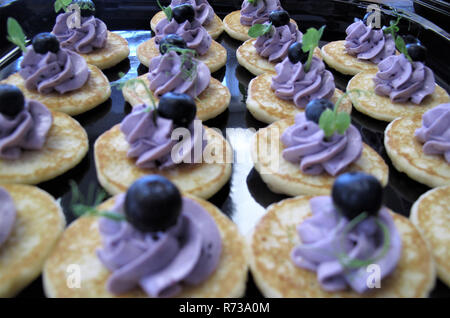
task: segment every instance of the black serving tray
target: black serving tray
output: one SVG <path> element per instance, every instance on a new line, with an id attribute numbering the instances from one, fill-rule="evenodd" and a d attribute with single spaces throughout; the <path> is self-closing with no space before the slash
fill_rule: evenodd
<path id="1" fill-rule="evenodd" d="M 96 176 L 93 152 L 93 144 L 100 135 L 123 119 L 131 110 L 130 105 L 125 102 L 120 91 L 113 87 L 111 98 L 93 110 L 75 117 L 87 131 L 89 138 L 90 152 L 76 168 L 59 177 L 38 186 L 60 200 L 69 224 L 75 218 L 69 208 L 71 199 L 69 181 L 74 180 L 86 195 L 91 184 L 100 187 Z M 250 161 L 241 162 L 234 164 L 232 178 L 210 201 L 217 206 L 238 225 L 243 234 L 247 234 L 264 213 L 267 206 L 287 197 L 272 193 L 263 182 Z M 117 32 L 128 40 L 131 51 L 129 58 L 114 67 L 104 72 L 112 84 L 119 80 L 118 72 L 126 72 L 126 80 L 148 72 L 147 68 L 140 64 L 136 56 L 137 45 L 150 38 L 149 23 L 150 19 L 158 10 L 155 1 L 128 1 L 96 0 L 97 14 L 108 26 L 110 30 L 126 30 Z M 343 39 L 345 35 L 345 28 L 353 21 L 354 17 L 363 17 L 367 3 L 356 1 L 309 1 L 287 0 L 282 2 L 284 7 L 298 23 L 303 33 L 307 28 L 327 25 L 322 45 L 328 41 Z M 229 109 L 215 119 L 209 120 L 205 124 L 211 127 L 217 127 L 225 133 L 226 128 L 260 128 L 266 125 L 258 121 L 246 110 L 245 103 L 248 85 L 253 76 L 237 63 L 235 52 L 241 42 L 234 40 L 224 33 L 218 40 L 228 51 L 227 66 L 212 74 L 229 88 L 232 96 Z M 5 39 L 5 32 L 6 17 L 13 16 L 22 24 L 29 38 L 40 32 L 51 30 L 56 16 L 53 10 L 53 1 L 44 0 L 6 1 L 7 5 L 0 8 L 0 42 L 1 46 L 0 79 L 5 78 L 18 70 L 19 58 L 20 54 Z M 385 204 L 393 210 L 407 216 L 414 201 L 430 188 L 412 180 L 394 168 L 386 154 L 383 143 L 383 134 L 386 124 L 372 119 L 354 110 L 352 116 L 353 123 L 360 131 L 364 141 L 376 150 L 388 164 L 390 169 L 389 184 L 385 192 Z M 405 16 L 401 23 L 401 32 L 416 35 L 428 48 L 427 64 L 434 70 L 438 83 L 448 91 L 450 70 L 447 62 L 450 45 L 449 35 L 443 30 L 436 27 L 416 14 L 402 12 Z M 236 133 L 230 139 L 237 158 L 248 158 L 248 135 Z M 210 1 L 217 14 L 222 18 L 231 11 L 239 9 L 242 1 Z M 39 278 L 20 293 L 17 297 L 44 297 L 41 278 Z M 438 281 L 431 297 L 450 297 L 450 289 L 444 284 Z M 332 70 L 338 88 L 344 91 L 350 77 L 342 75 Z M 247 287 L 246 297 L 261 297 L 250 275 Z M 386 14 L 393 15 L 389 8 L 382 8 Z"/>

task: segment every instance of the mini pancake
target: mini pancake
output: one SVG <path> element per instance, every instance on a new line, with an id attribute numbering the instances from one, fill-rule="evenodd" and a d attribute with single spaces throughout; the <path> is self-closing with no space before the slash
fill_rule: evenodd
<path id="1" fill-rule="evenodd" d="M 0 248 L 0 297 L 12 297 L 19 293 L 22 289 L 35 280 L 41 273 L 45 260 L 55 245 L 65 226 L 66 221 L 60 206 L 49 194 L 36 187 L 24 185 L 1 185 L 10 195 L 14 202 L 17 213 L 16 221 L 12 232 L 6 242 Z"/>
<path id="2" fill-rule="evenodd" d="M 58 111 L 73 116 L 86 112 L 105 102 L 111 96 L 111 88 L 108 80 L 101 70 L 92 65 L 88 65 L 91 72 L 88 80 L 82 88 L 63 94 L 55 92 L 48 94 L 41 94 L 36 91 L 30 91 L 25 88 L 25 83 L 21 76 L 17 73 L 13 74 L 6 79 L 0 82 L 17 86 L 23 93 L 27 99 L 32 99 L 41 102 L 48 108 L 53 111 Z"/>
<path id="3" fill-rule="evenodd" d="M 357 58 L 346 53 L 345 44 L 345 40 L 336 41 L 330 42 L 322 47 L 321 51 L 323 59 L 327 64 L 329 66 L 333 68 L 339 72 L 343 74 L 350 75 L 355 75 L 363 71 L 378 71 L 378 65 L 370 61 L 365 61 Z"/>
<path id="4" fill-rule="evenodd" d="M 389 124 L 386 128 L 384 142 L 386 151 L 394 166 L 398 171 L 406 173 L 409 177 L 432 188 L 446 185 L 450 185 L 450 164 L 447 163 L 442 155 L 426 155 L 423 151 L 423 145 L 414 135 L 416 129 L 422 127 L 422 114 L 414 114 L 416 115 L 398 118 Z"/>
<path id="5" fill-rule="evenodd" d="M 120 125 L 116 125 L 99 137 L 95 143 L 94 149 L 97 174 L 100 184 L 104 187 L 106 191 L 113 195 L 125 192 L 130 185 L 139 178 L 149 174 L 158 174 L 166 177 L 179 187 L 181 191 L 202 198 L 207 199 L 213 195 L 223 187 L 228 181 L 231 175 L 232 149 L 228 142 L 223 138 L 221 134 L 214 130 L 206 127 L 207 145 L 204 152 L 205 155 L 214 152 L 215 156 L 208 162 L 212 163 L 182 164 L 176 166 L 176 167 L 164 170 L 156 169 L 140 169 L 135 164 L 136 159 L 126 157 L 129 149 L 129 145 L 120 129 Z"/>
<path id="6" fill-rule="evenodd" d="M 96 50 L 88 54 L 79 54 L 84 58 L 88 64 L 94 65 L 101 69 L 107 69 L 116 65 L 120 62 L 128 57 L 130 52 L 127 41 L 119 35 L 108 31 L 107 41 L 105 47 Z"/>
<path id="7" fill-rule="evenodd" d="M 40 150 L 30 150 L 23 151 L 20 158 L 16 160 L 8 160 L 0 159 L 0 184 L 14 183 L 27 184 L 37 184 L 54 178 L 63 174 L 80 163 L 87 153 L 89 147 L 87 134 L 81 125 L 74 119 L 64 113 L 56 112 L 52 112 L 53 118 L 53 124 L 49 131 L 44 147 Z"/>
<path id="8" fill-rule="evenodd" d="M 204 121 L 216 117 L 227 109 L 231 99 L 231 95 L 227 87 L 223 85 L 217 80 L 215 78 L 211 77 L 210 83 L 207 89 L 200 94 L 196 100 L 197 110 L 197 117 Z M 122 90 L 125 100 L 133 107 L 144 103 L 151 106 L 151 101 L 147 94 L 147 92 L 141 84 L 134 87 L 130 86 L 125 86 Z M 139 76 L 149 88 L 150 83 L 148 79 L 148 74 Z M 154 97 L 156 102 L 159 98 Z"/>
<path id="9" fill-rule="evenodd" d="M 232 12 L 226 16 L 223 21 L 224 29 L 227 34 L 231 37 L 237 40 L 242 41 L 246 41 L 252 38 L 247 34 L 251 26 L 246 26 L 241 24 L 240 20 L 241 14 L 240 10 Z M 291 22 L 298 26 L 295 20 L 291 19 Z"/>
<path id="10" fill-rule="evenodd" d="M 81 217 L 70 225 L 63 235 L 45 264 L 43 272 L 43 280 L 46 297 L 59 298 L 91 298 L 116 297 L 107 291 L 106 284 L 110 274 L 98 258 L 96 252 L 102 246 L 100 234 L 98 230 L 98 218 L 92 217 Z M 176 296 L 182 298 L 215 297 L 220 298 L 243 297 L 245 290 L 248 268 L 248 251 L 244 239 L 240 234 L 236 225 L 211 203 L 197 198 L 191 197 L 211 214 L 219 228 L 222 240 L 222 254 L 216 271 L 204 282 L 196 286 L 183 287 L 182 292 Z M 71 264 L 78 264 L 81 268 L 81 288 L 67 288 L 67 267 Z M 139 288 L 119 296 L 136 298 L 148 296 Z M 100 205 L 99 210 L 107 210 L 113 208 L 114 198 Z"/>
<path id="11" fill-rule="evenodd" d="M 214 13 L 214 18 L 209 24 L 205 25 L 204 26 L 210 36 L 214 39 L 216 39 L 223 33 L 224 29 L 223 23 L 221 19 L 215 14 Z M 166 17 L 164 13 L 161 11 L 157 13 L 156 13 L 151 20 L 150 25 L 152 31 L 155 32 L 156 26 L 160 21 Z"/>
<path id="12" fill-rule="evenodd" d="M 250 240 L 251 257 L 250 262 L 251 271 L 256 284 L 265 297 L 305 298 L 334 298 L 379 297 L 383 298 L 426 297 L 435 285 L 435 271 L 431 253 L 427 247 L 426 243 L 416 228 L 406 217 L 391 212 L 396 226 L 401 236 L 403 248 L 401 257 L 397 266 L 393 273 L 381 281 L 381 286 L 361 295 L 349 289 L 345 291 L 335 292 L 327 292 L 322 289 L 317 279 L 316 272 L 297 267 L 292 261 L 290 253 L 294 247 L 301 243 L 295 228 L 311 215 L 309 202 L 310 196 L 302 196 L 284 200 L 269 207 L 266 213 L 256 226 Z"/>
<path id="13" fill-rule="evenodd" d="M 269 124 L 281 119 L 292 118 L 297 114 L 304 111 L 304 109 L 296 107 L 296 105 L 291 101 L 278 98 L 275 94 L 271 87 L 273 74 L 267 73 L 259 76 L 251 80 L 249 84 L 246 105 L 251 114 L 258 120 Z M 345 98 L 340 105 L 339 109 L 351 114 L 352 104 L 349 98 Z M 339 98 L 344 93 L 336 88 L 331 100 L 335 104 Z"/>
<path id="14" fill-rule="evenodd" d="M 257 76 L 266 73 L 276 73 L 275 66 L 278 63 L 271 62 L 266 58 L 262 57 L 258 54 L 254 45 L 257 39 L 251 39 L 246 41 L 237 49 L 236 54 L 237 59 L 239 64 L 245 68 L 251 73 Z M 314 54 L 316 57 L 321 58 L 320 49 L 316 47 Z"/>
<path id="15" fill-rule="evenodd" d="M 307 194 L 308 195 L 329 195 L 335 178 L 325 172 L 319 175 L 312 175 L 304 174 L 301 170 L 299 164 L 295 164 L 288 161 L 283 158 L 282 153 L 284 146 L 280 138 L 285 129 L 295 123 L 293 118 L 278 121 L 258 131 L 252 140 L 251 153 L 255 168 L 259 173 L 262 179 L 273 192 L 280 193 L 292 196 Z M 367 145 L 363 143 L 363 150 L 360 159 L 353 163 L 343 172 L 354 171 L 361 171 L 374 175 L 386 187 L 388 180 L 388 166 L 377 152 Z"/>
<path id="16" fill-rule="evenodd" d="M 353 105 L 358 111 L 370 117 L 380 120 L 389 122 L 398 117 L 411 115 L 419 113 L 422 114 L 428 110 L 443 103 L 447 103 L 450 99 L 448 94 L 443 88 L 436 84 L 435 90 L 433 94 L 425 98 L 419 106 L 411 102 L 399 103 L 393 103 L 389 97 L 377 95 L 374 90 L 375 86 L 373 80 L 378 70 L 373 70 L 371 71 L 365 71 L 357 74 L 348 82 L 347 91 L 358 89 L 366 92 L 367 93 L 355 94 L 350 94 Z"/>
<path id="17" fill-rule="evenodd" d="M 417 227 L 429 245 L 433 255 L 439 278 L 450 287 L 450 238 L 448 234 L 450 231 L 450 186 L 446 186 L 430 190 L 421 196 L 414 204 L 411 210 L 410 219 Z"/>
<path id="18" fill-rule="evenodd" d="M 196 59 L 206 64 L 212 73 L 218 70 L 226 65 L 227 56 L 227 52 L 225 48 L 217 42 L 213 40 L 209 49 L 206 54 L 197 56 Z M 152 38 L 141 44 L 137 48 L 137 56 L 140 62 L 144 65 L 148 67 L 152 58 L 156 57 L 160 55 L 159 49 L 156 45 L 155 38 Z"/>

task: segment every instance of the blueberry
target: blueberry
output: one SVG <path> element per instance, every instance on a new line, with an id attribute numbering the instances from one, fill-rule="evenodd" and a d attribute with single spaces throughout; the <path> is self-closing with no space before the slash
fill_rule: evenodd
<path id="1" fill-rule="evenodd" d="M 180 193 L 175 185 L 163 176 L 155 175 L 149 175 L 139 179 L 131 185 L 126 194 L 125 201 L 125 214 L 127 221 L 133 225 L 137 229 L 143 232 L 154 232 L 163 231 L 176 224 L 181 212 L 182 206 L 182 198 Z"/>
<path id="2" fill-rule="evenodd" d="M 274 12 L 273 10 L 269 16 L 269 20 L 272 24 L 273 26 L 278 27 L 286 25 L 290 23 L 290 17 L 288 13 L 286 11 L 282 10 L 275 10 Z"/>
<path id="3" fill-rule="evenodd" d="M 301 62 L 302 64 L 306 62 L 308 58 L 308 53 L 303 52 L 302 47 L 302 43 L 300 42 L 296 42 L 292 44 L 291 44 L 288 50 L 288 57 L 290 61 L 294 64 Z"/>
<path id="4" fill-rule="evenodd" d="M 159 116 L 169 119 L 173 120 L 174 124 L 180 126 L 187 127 L 195 118 L 197 110 L 195 102 L 193 98 L 186 94 L 169 92 L 163 95 L 160 100 L 157 111 Z"/>
<path id="5" fill-rule="evenodd" d="M 24 109 L 25 101 L 24 96 L 20 89 L 15 86 L 7 84 L 0 84 L 0 113 L 6 116 L 14 118 Z"/>
<path id="6" fill-rule="evenodd" d="M 59 51 L 60 47 L 59 41 L 57 40 L 56 36 L 50 33 L 39 33 L 33 38 L 32 43 L 33 48 L 35 52 L 41 54 L 45 54 L 49 52 L 56 53 Z"/>
<path id="7" fill-rule="evenodd" d="M 332 190 L 332 197 L 334 205 L 342 214 L 350 220 L 354 218 L 363 212 L 365 212 L 371 215 L 377 215 L 382 203 L 383 193 L 383 189 L 381 184 L 374 176 L 360 172 L 351 172 L 342 174 L 335 179 Z"/>
<path id="8" fill-rule="evenodd" d="M 403 36 L 403 37 L 405 44 L 421 44 L 420 40 L 412 35 L 408 34 L 409 35 Z"/>
<path id="9" fill-rule="evenodd" d="M 187 48 L 187 44 L 186 43 L 182 37 L 176 34 L 171 34 L 164 36 L 160 43 L 159 44 L 159 50 L 162 56 L 163 55 L 167 52 L 167 47 L 170 46 L 174 46 L 182 49 L 186 49 Z"/>
<path id="10" fill-rule="evenodd" d="M 177 23 L 181 24 L 187 20 L 191 23 L 195 18 L 195 13 L 194 9 L 191 5 L 187 4 L 181 4 L 183 5 L 179 5 L 172 8 L 173 17 Z"/>
<path id="11" fill-rule="evenodd" d="M 383 15 L 384 14 L 379 13 L 380 15 L 380 24 L 379 26 L 375 25 L 377 20 L 375 16 L 373 18 L 372 16 L 371 22 L 372 22 L 370 26 L 374 29 L 381 29 L 385 24 L 385 19 Z M 371 12 L 366 13 L 362 21 L 366 25 L 368 25 L 368 21 L 370 16 L 373 14 L 375 14 L 375 11 L 371 11 Z"/>
<path id="12" fill-rule="evenodd" d="M 72 3 L 72 4 L 76 4 L 81 8 L 80 13 L 82 17 L 89 17 L 94 15 L 96 11 L 95 4 L 90 0 L 73 0 Z"/>
<path id="13" fill-rule="evenodd" d="M 424 62 L 425 62 L 427 53 L 427 49 L 423 46 L 420 44 L 416 44 L 418 43 L 414 44 L 407 44 L 406 47 L 408 54 L 411 58 L 413 61 Z"/>
<path id="14" fill-rule="evenodd" d="M 327 99 L 315 99 L 310 101 L 307 105 L 305 109 L 305 114 L 307 119 L 316 123 L 319 123 L 319 120 L 321 115 L 326 109 L 330 109 L 333 110 L 334 106 L 332 102 Z"/>

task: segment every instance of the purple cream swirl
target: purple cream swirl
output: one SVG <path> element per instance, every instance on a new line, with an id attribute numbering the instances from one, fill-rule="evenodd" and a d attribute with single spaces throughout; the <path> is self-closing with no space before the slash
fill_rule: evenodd
<path id="1" fill-rule="evenodd" d="M 198 97 L 205 89 L 209 87 L 211 76 L 209 68 L 202 62 L 195 59 L 184 59 L 174 51 L 170 51 L 162 56 L 155 57 L 150 61 L 148 78 L 150 82 L 150 88 L 158 98 L 164 94 L 169 92 L 184 93 L 189 95 L 193 98 Z"/>
<path id="2" fill-rule="evenodd" d="M 38 102 L 33 100 L 27 100 L 24 109 L 14 118 L 7 117 L 0 113 L 0 159 L 13 160 L 19 159 L 23 150 L 38 150 L 42 149 L 46 141 L 47 135 L 53 123 L 53 118 L 52 114 L 45 106 Z"/>
<path id="3" fill-rule="evenodd" d="M 195 19 L 199 21 L 202 25 L 208 25 L 214 18 L 214 11 L 210 4 L 209 4 L 207 0 L 172 0 L 170 6 L 172 8 L 176 6 L 184 4 L 188 4 L 192 6 L 194 8 L 195 14 Z"/>
<path id="4" fill-rule="evenodd" d="M 36 90 L 42 94 L 47 94 L 55 91 L 61 94 L 79 89 L 84 86 L 90 76 L 90 71 L 86 62 L 83 57 L 74 52 L 62 48 L 56 53 L 49 52 L 45 54 L 40 54 L 35 52 L 32 46 L 29 46 L 25 55 L 20 65 L 20 75 L 25 81 L 25 87 L 29 90 Z"/>
<path id="5" fill-rule="evenodd" d="M 183 203 L 181 214 L 176 225 L 163 232 L 144 233 L 137 230 L 129 223 L 125 221 L 120 222 L 102 217 L 99 222 L 99 228 L 103 243 L 103 247 L 97 251 L 98 257 L 111 274 L 107 282 L 108 291 L 119 296 L 140 286 L 149 297 L 168 297 L 175 296 L 181 292 L 184 286 L 198 285 L 207 279 L 217 269 L 222 251 L 222 243 L 219 230 L 214 220 L 204 208 L 196 202 L 188 198 L 183 198 Z M 124 208 L 125 194 L 118 196 L 113 212 L 124 214 Z"/>
<path id="6" fill-rule="evenodd" d="M 292 22 L 288 23 L 290 24 L 277 27 L 273 26 L 271 31 L 264 35 L 258 37 L 254 44 L 257 52 L 260 56 L 267 58 L 271 62 L 279 62 L 283 60 L 288 54 L 288 50 L 290 45 L 295 42 L 301 42 L 302 38 L 302 34 Z"/>
<path id="7" fill-rule="evenodd" d="M 431 69 L 427 67 L 421 62 L 410 62 L 403 54 L 389 57 L 378 64 L 378 71 L 374 79 L 375 87 L 375 93 L 382 96 L 389 96 L 392 102 L 398 103 L 410 101 L 416 104 L 420 104 L 426 96 L 431 95 L 435 89 L 435 80 L 434 75 Z"/>
<path id="8" fill-rule="evenodd" d="M 139 168 L 146 169 L 158 168 L 161 169 L 167 169 L 175 166 L 180 163 L 196 163 L 201 161 L 202 153 L 206 145 L 204 138 L 204 129 L 200 121 L 194 120 L 184 132 L 187 135 L 183 135 L 182 147 L 174 149 L 175 145 L 180 144 L 178 133 L 173 135 L 175 128 L 173 121 L 159 116 L 154 117 L 153 110 L 148 111 L 148 109 L 144 104 L 133 108 L 132 113 L 126 116 L 121 124 L 121 130 L 130 146 L 127 156 L 130 158 L 136 158 L 136 164 Z"/>
<path id="9" fill-rule="evenodd" d="M 6 190 L 0 187 L 0 244 L 0 248 L 6 242 L 13 230 L 16 221 L 17 213 L 14 202 L 12 198 Z"/>
<path id="10" fill-rule="evenodd" d="M 366 25 L 360 19 L 347 27 L 346 32 L 347 36 L 345 40 L 345 44 L 346 52 L 350 55 L 357 57 L 358 59 L 367 60 L 377 64 L 386 58 L 395 54 L 395 44 L 394 40 L 390 34 L 385 35 L 382 29 L 376 30 L 371 27 Z"/>
<path id="11" fill-rule="evenodd" d="M 313 57 L 309 71 L 305 73 L 304 65 L 300 62 L 293 64 L 287 56 L 283 61 L 275 66 L 277 75 L 272 78 L 272 83 L 271 87 L 277 97 L 281 99 L 293 101 L 298 108 L 305 108 L 309 101 L 316 99 L 320 99 L 324 98 L 329 99 L 333 96 L 335 89 L 334 77 L 331 72 L 325 69 L 323 61 L 316 57 Z"/>
<path id="12" fill-rule="evenodd" d="M 311 175 L 319 175 L 325 170 L 328 174 L 335 176 L 341 172 L 352 163 L 359 159 L 362 153 L 362 139 L 358 130 L 351 124 L 343 135 L 336 133 L 327 140 L 322 129 L 315 122 L 307 120 L 304 113 L 300 113 L 295 116 L 295 124 L 287 128 L 281 136 L 281 140 L 285 147 L 282 154 L 284 159 L 292 163 L 300 163 L 300 167 L 303 173 Z"/>
<path id="13" fill-rule="evenodd" d="M 367 281 L 373 273 L 366 266 L 355 268 L 346 267 L 341 257 L 343 253 L 351 260 L 364 260 L 373 259 L 373 263 L 379 266 L 381 280 L 394 271 L 401 257 L 402 251 L 402 242 L 392 217 L 386 208 L 382 207 L 379 212 L 377 217 L 368 217 L 358 224 L 353 229 L 348 230 L 349 220 L 341 215 L 334 207 L 330 196 L 319 196 L 311 199 L 310 204 L 312 216 L 296 227 L 302 243 L 296 246 L 291 253 L 291 258 L 295 265 L 301 268 L 316 272 L 318 280 L 323 289 L 329 292 L 341 291 L 350 287 L 356 292 L 361 294 L 368 291 Z M 383 231 L 378 222 L 388 229 L 390 241 L 387 249 L 384 253 L 384 239 Z"/>
<path id="14" fill-rule="evenodd" d="M 240 21 L 241 25 L 251 26 L 254 24 L 263 24 L 269 21 L 269 16 L 272 11 L 278 10 L 282 10 L 282 8 L 279 0 L 255 0 L 257 3 L 251 3 L 246 0 L 244 0 L 241 7 L 240 14 L 241 14 Z"/>
<path id="15" fill-rule="evenodd" d="M 69 28 L 67 21 L 73 14 L 71 11 L 57 16 L 56 22 L 52 32 L 57 38 L 60 43 L 61 47 L 82 54 L 87 54 L 93 52 L 94 50 L 104 48 L 107 40 L 107 27 L 105 23 L 99 19 L 93 16 L 87 17 L 81 17 L 81 26 L 78 28 Z"/>
<path id="16" fill-rule="evenodd" d="M 182 37 L 186 43 L 188 48 L 196 51 L 200 55 L 206 54 L 210 47 L 212 42 L 212 38 L 211 37 L 206 30 L 199 21 L 195 20 L 190 23 L 188 20 L 180 24 L 174 19 L 169 22 L 166 17 L 156 24 L 155 31 L 155 42 L 158 47 L 162 39 L 167 35 L 172 34 L 176 34 Z"/>
<path id="17" fill-rule="evenodd" d="M 422 143 L 424 143 L 423 148 L 424 153 L 428 155 L 443 155 L 447 163 L 450 163 L 450 103 L 445 103 L 431 109 L 424 113 L 422 117 L 422 127 L 416 129 L 415 134 L 416 138 Z"/>

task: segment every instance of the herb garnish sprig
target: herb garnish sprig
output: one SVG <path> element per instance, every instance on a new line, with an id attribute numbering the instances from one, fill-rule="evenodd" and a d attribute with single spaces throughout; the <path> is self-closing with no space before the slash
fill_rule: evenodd
<path id="1" fill-rule="evenodd" d="M 102 190 L 98 191 L 95 191 L 94 184 L 90 184 L 88 190 L 88 195 L 86 199 L 79 189 L 75 181 L 71 180 L 70 184 L 72 196 L 71 205 L 71 209 L 74 214 L 79 217 L 84 216 L 90 216 L 105 217 L 117 221 L 121 221 L 126 220 L 125 216 L 120 214 L 109 211 L 102 211 L 98 210 L 98 206 L 106 197 L 106 192 Z"/>
<path id="2" fill-rule="evenodd" d="M 62 8 L 65 11 L 67 11 L 67 7 L 72 3 L 72 0 L 56 0 L 54 4 L 54 8 L 56 13 L 58 13 Z"/>
<path id="3" fill-rule="evenodd" d="M 356 93 L 359 95 L 365 91 L 357 89 L 353 89 L 341 95 L 335 104 L 333 110 L 327 109 L 322 113 L 319 119 L 319 126 L 324 132 L 326 138 L 331 137 L 337 131 L 340 135 L 344 134 L 350 125 L 351 121 L 350 115 L 346 112 L 342 111 L 338 111 L 343 99 L 347 97 L 351 93 Z"/>
<path id="4" fill-rule="evenodd" d="M 324 25 L 318 30 L 314 28 L 309 28 L 302 38 L 302 49 L 304 53 L 308 53 L 309 52 L 308 58 L 305 64 L 305 72 L 308 72 L 310 68 L 315 48 L 319 46 L 319 42 L 323 34 L 323 32 L 326 26 Z"/>
<path id="5" fill-rule="evenodd" d="M 265 35 L 271 32 L 273 24 L 270 22 L 267 24 L 255 24 L 250 28 L 247 35 L 253 38 L 257 38 L 261 36 Z"/>
<path id="6" fill-rule="evenodd" d="M 398 26 L 399 22 L 400 22 L 401 18 L 396 12 L 393 13 L 396 13 L 397 17 L 396 21 L 392 20 L 390 22 L 390 26 L 388 27 L 383 28 L 384 35 L 385 34 L 391 34 L 391 35 L 395 42 L 396 49 L 401 53 L 411 62 L 414 62 L 408 53 L 404 39 L 399 35 L 397 34 L 400 30 Z"/>
<path id="7" fill-rule="evenodd" d="M 16 45 L 21 49 L 24 54 L 27 51 L 26 46 L 27 40 L 22 28 L 16 19 L 9 17 L 7 21 L 7 31 L 8 33 L 7 40 Z"/>
<path id="8" fill-rule="evenodd" d="M 159 0 L 157 0 L 157 3 L 159 7 L 164 13 L 166 17 L 169 22 L 171 21 L 173 17 L 172 8 L 169 6 L 162 6 Z"/>

